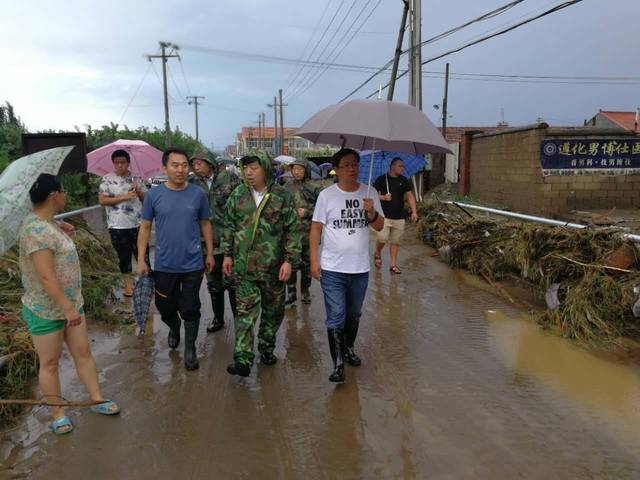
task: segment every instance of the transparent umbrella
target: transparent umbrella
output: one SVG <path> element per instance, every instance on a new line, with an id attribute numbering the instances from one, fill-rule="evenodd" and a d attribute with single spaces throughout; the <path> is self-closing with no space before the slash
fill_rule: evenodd
<path id="1" fill-rule="evenodd" d="M 0 176 L 0 254 L 6 253 L 18 240 L 20 225 L 32 208 L 32 204 L 30 200 L 29 191 L 36 181 L 40 174 L 45 173 L 56 175 L 65 158 L 74 147 L 69 146 L 65 147 L 58 147 L 42 151 L 19 158 L 11 163 Z"/>

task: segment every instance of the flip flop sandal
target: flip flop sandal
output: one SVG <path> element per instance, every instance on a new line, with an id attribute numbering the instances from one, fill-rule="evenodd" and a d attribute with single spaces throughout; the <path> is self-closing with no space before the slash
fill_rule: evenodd
<path id="1" fill-rule="evenodd" d="M 380 269 L 382 266 L 382 257 L 378 255 L 374 255 L 374 264 L 377 269 Z"/>
<path id="2" fill-rule="evenodd" d="M 390 272 L 394 274 L 401 274 L 402 272 L 399 268 L 398 266 L 391 266 L 390 268 Z"/>
<path id="3" fill-rule="evenodd" d="M 110 400 L 105 400 L 104 402 L 97 405 L 94 405 L 89 408 L 91 412 L 109 416 L 116 415 L 120 413 L 120 409 L 116 403 Z M 117 407 L 113 410 L 113 406 Z"/>
<path id="4" fill-rule="evenodd" d="M 52 432 L 58 435 L 64 435 L 70 433 L 74 430 L 74 426 L 69 417 L 65 415 L 57 420 L 53 421 L 49 426 Z"/>

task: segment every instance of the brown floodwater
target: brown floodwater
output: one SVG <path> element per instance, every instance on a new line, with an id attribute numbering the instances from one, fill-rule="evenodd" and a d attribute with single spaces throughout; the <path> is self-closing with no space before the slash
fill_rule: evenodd
<path id="1" fill-rule="evenodd" d="M 355 479 L 640 479 L 640 368 L 631 362 L 602 358 L 541 330 L 519 310 L 429 256 L 430 250 L 414 243 L 400 251 L 404 274 L 391 278 L 387 269 L 372 274 L 357 347 L 364 365 L 347 370 L 347 383 L 339 387 L 329 383 L 330 364 L 319 285 L 314 281 L 312 305 L 289 308 L 278 338 L 278 363 L 271 367 L 256 365 L 247 380 L 229 376 L 224 369 L 231 360 L 233 327 L 208 335 L 203 326 L 198 341 L 200 370 L 185 372 L 180 351 L 171 353 L 166 344 L 167 328 L 156 317 L 144 340 L 135 339 L 131 332 L 92 327 L 91 337 L 106 396 L 117 400 L 124 410 L 118 418 L 102 417 L 81 409 L 68 411 L 77 429 L 69 436 L 57 437 L 47 431 L 48 414 L 43 408 L 29 410 L 15 429 L 2 435 L 0 478 L 67 479 L 208 479 L 212 478 Z M 63 365 L 64 396 L 77 401 L 85 396 L 66 355 Z M 206 317 L 211 316 L 205 296 Z"/>

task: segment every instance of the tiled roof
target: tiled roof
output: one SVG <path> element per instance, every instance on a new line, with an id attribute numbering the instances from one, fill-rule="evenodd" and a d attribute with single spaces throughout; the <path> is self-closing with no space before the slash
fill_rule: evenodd
<path id="1" fill-rule="evenodd" d="M 510 127 L 486 126 L 484 127 L 447 127 L 446 132 L 446 139 L 449 144 L 457 143 L 461 142 L 464 136 L 465 132 L 469 131 L 473 131 L 487 133 L 491 133 L 509 128 Z M 440 127 L 437 128 L 441 131 L 443 130 Z"/>
<path id="2" fill-rule="evenodd" d="M 600 111 L 599 114 L 603 116 L 609 120 L 617 124 L 622 128 L 629 130 L 635 130 L 636 112 L 609 111 Z"/>

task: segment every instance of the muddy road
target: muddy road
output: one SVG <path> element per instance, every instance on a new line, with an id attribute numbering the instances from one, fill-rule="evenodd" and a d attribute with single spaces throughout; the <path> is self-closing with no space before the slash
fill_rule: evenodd
<path id="1" fill-rule="evenodd" d="M 231 360 L 233 327 L 208 335 L 202 324 L 198 344 L 200 370 L 185 372 L 181 352 L 170 352 L 166 344 L 167 328 L 156 318 L 143 341 L 128 332 L 92 328 L 91 336 L 106 395 L 118 401 L 124 410 L 118 418 L 104 418 L 79 409 L 69 411 L 77 429 L 67 437 L 57 437 L 47 431 L 48 413 L 43 409 L 30 410 L 15 429 L 2 435 L 0 478 L 67 479 L 209 479 L 213 478 L 354 479 L 389 478 L 476 479 L 640 479 L 640 369 L 637 365 L 601 358 L 543 332 L 522 317 L 522 312 L 430 257 L 427 247 L 414 243 L 400 251 L 404 274 L 390 278 L 386 263 L 382 273 L 372 273 L 357 349 L 363 360 L 363 367 L 347 369 L 347 384 L 337 387 L 327 382 L 330 366 L 319 284 L 313 283 L 314 304 L 288 309 L 278 340 L 278 363 L 272 367 L 257 364 L 249 378 L 230 377 L 224 369 Z M 70 375 L 70 358 L 64 357 L 64 396 L 77 400 L 85 397 L 79 382 Z"/>

